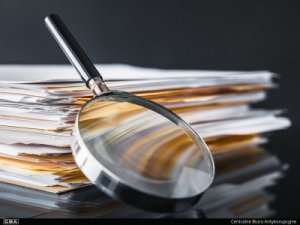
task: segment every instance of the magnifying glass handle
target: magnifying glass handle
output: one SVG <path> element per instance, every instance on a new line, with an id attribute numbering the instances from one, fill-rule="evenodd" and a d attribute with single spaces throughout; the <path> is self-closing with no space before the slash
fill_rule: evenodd
<path id="1" fill-rule="evenodd" d="M 45 24 L 71 63 L 76 69 L 87 86 L 89 88 L 97 95 L 103 92 L 109 91 L 108 87 L 105 84 L 102 77 L 91 61 L 80 46 L 59 16 L 54 14 L 49 14 L 45 19 Z"/>

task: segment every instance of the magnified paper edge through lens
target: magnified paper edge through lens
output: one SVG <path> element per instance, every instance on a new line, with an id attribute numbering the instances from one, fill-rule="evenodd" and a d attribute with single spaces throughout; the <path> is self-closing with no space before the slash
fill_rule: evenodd
<path id="1" fill-rule="evenodd" d="M 188 195 L 184 192 L 184 186 L 177 185 L 173 190 L 173 192 L 179 193 L 183 191 L 183 194 L 177 194 L 173 195 L 167 192 L 169 191 L 163 189 L 167 186 L 159 184 L 161 182 L 143 182 L 140 181 L 145 177 L 141 177 L 135 181 L 136 178 L 134 174 L 130 173 L 124 173 L 124 170 L 122 175 L 119 174 L 121 173 L 113 169 L 112 165 L 109 165 L 105 159 L 101 158 L 93 152 L 92 154 L 95 159 L 100 162 L 104 170 L 113 177 L 122 183 L 135 189 L 146 192 L 149 194 L 161 197 L 170 198 L 181 198 L 190 197 L 198 194 L 204 191 L 208 188 L 212 181 L 214 176 L 214 166 L 213 162 L 212 157 L 205 143 L 199 137 L 193 129 L 181 119 L 176 115 L 156 104 L 147 100 L 142 99 L 138 97 L 122 92 L 110 92 L 102 95 L 92 100 L 84 106 L 78 115 L 76 126 L 78 129 L 78 134 L 82 135 L 80 131 L 80 116 L 86 107 L 87 107 L 94 102 L 105 99 L 106 100 L 110 99 L 113 100 L 124 101 L 133 102 L 134 104 L 141 105 L 149 109 L 151 107 L 151 111 L 157 113 L 159 109 L 159 115 L 165 117 L 169 120 L 171 120 L 174 126 L 178 126 L 185 132 L 189 132 L 189 135 L 193 137 L 193 141 L 197 143 L 200 146 L 201 150 L 206 158 L 210 172 L 208 174 L 205 184 L 201 184 L 202 188 L 198 187 L 198 191 Z M 198 178 L 194 176 L 187 175 L 182 181 L 186 185 L 193 185 L 195 186 L 200 185 L 194 180 Z M 85 140 L 80 137 L 82 144 L 86 145 Z M 168 186 L 172 186 L 169 182 Z M 193 188 L 197 190 L 197 186 Z M 149 192 L 148 188 L 152 188 Z M 155 183 L 154 187 L 150 187 L 154 185 L 152 184 Z M 156 188 L 160 186 L 163 188 Z M 85 175 L 89 178 L 88 174 Z M 100 157 L 104 156 L 100 154 Z M 138 183 L 134 182 L 138 180 Z M 101 113 L 101 107 L 100 110 Z"/>

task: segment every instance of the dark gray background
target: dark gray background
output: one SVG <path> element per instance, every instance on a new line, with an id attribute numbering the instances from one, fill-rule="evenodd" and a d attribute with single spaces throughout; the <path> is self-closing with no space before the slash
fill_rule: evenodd
<path id="1" fill-rule="evenodd" d="M 234 0 L 222 0 L 218 1 L 210 0 L 201 1 L 157 0 L 146 1 L 140 0 L 111 0 L 101 1 L 91 0 L 77 1 L 53 0 L 49 1 L 33 0 L 20 1 L 14 0 L 0 0 L 0 64 L 31 63 L 68 63 L 61 51 L 53 40 L 44 26 L 43 20 L 46 15 L 55 12 L 61 16 L 95 63 L 127 63 L 140 66 L 167 68 L 173 68 L 233 70 L 269 70 L 281 74 L 280 88 L 269 92 L 269 99 L 258 106 L 272 108 L 284 108 L 289 109 L 287 115 L 292 119 L 293 125 L 289 130 L 276 132 L 273 136 L 267 150 L 277 153 L 283 162 L 288 162 L 291 166 L 285 178 L 279 181 L 279 185 L 272 189 L 277 195 L 277 200 L 271 205 L 277 210 L 280 217 L 299 216 L 299 158 L 299 107 L 300 18 L 300 6 L 299 1 L 257 0 L 248 1 Z"/>

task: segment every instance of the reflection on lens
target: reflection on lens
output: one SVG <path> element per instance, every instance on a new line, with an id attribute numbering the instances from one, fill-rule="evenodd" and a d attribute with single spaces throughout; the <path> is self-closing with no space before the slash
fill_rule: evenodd
<path id="1" fill-rule="evenodd" d="M 81 112 L 79 119 L 79 129 L 84 142 L 88 149 L 99 162 L 129 185 L 135 188 L 148 193 L 160 196 L 178 198 L 196 195 L 203 191 L 210 183 L 212 179 L 212 165 L 208 158 L 206 151 L 202 151 L 205 145 L 201 146 L 201 143 L 195 142 L 195 138 L 182 127 L 177 125 L 164 115 L 149 107 L 138 105 L 141 100 L 135 97 L 128 102 L 128 95 L 125 102 L 122 96 L 112 96 L 101 96 L 88 103 Z"/>

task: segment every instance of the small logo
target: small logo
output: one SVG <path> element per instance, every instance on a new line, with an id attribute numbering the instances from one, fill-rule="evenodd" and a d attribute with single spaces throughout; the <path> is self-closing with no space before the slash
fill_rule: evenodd
<path id="1" fill-rule="evenodd" d="M 19 219 L 3 219 L 3 225 L 12 225 L 19 224 Z"/>

